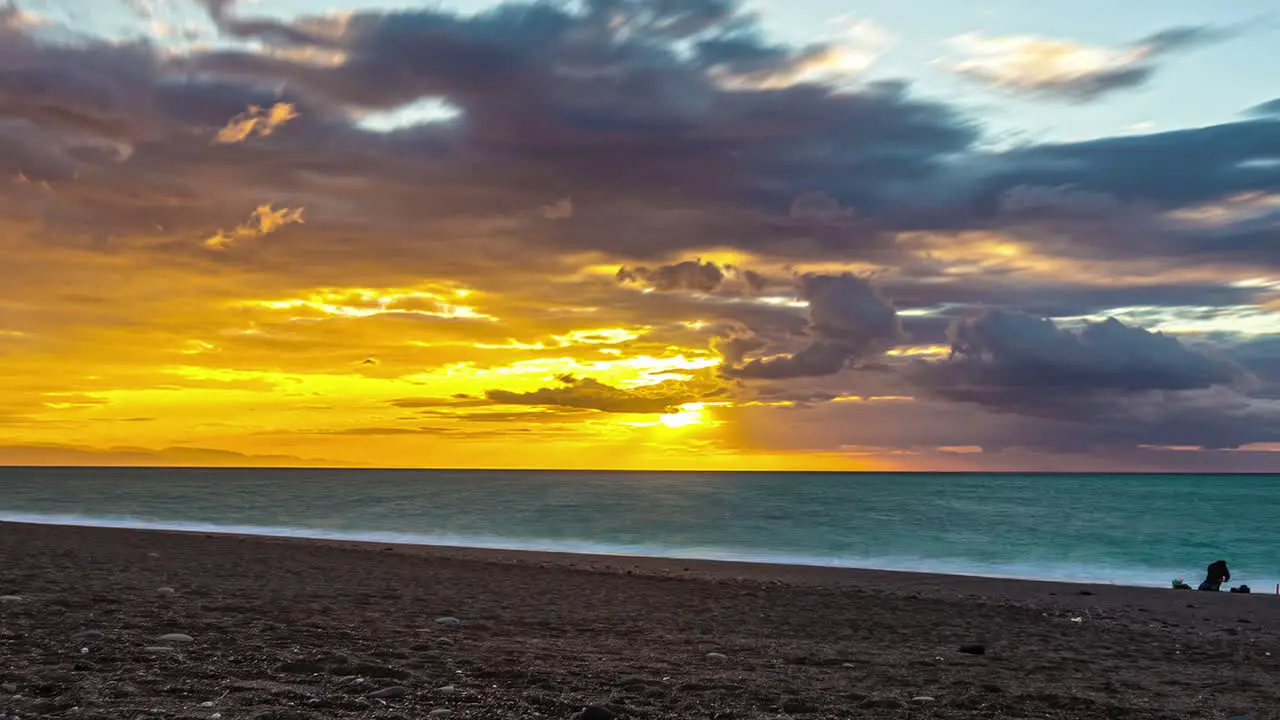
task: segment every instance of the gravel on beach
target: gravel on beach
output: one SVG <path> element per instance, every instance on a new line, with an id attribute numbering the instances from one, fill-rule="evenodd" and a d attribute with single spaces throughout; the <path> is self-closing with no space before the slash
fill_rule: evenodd
<path id="1" fill-rule="evenodd" d="M 67 718 L 249 720 L 484 718 L 680 719 L 829 718 L 1076 718 L 1129 720 L 1179 718 L 1280 720 L 1280 598 L 1267 594 L 1241 595 L 782 566 L 585 556 L 0 523 L 0 719 Z"/>

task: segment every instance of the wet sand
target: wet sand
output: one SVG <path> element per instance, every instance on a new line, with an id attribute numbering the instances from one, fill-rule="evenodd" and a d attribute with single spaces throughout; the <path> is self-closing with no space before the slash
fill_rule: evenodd
<path id="1" fill-rule="evenodd" d="M 0 719 L 33 717 L 300 720 L 306 718 L 575 718 L 673 718 L 1226 718 L 1238 715 L 1280 720 L 1280 598 L 1270 594 L 1240 595 L 802 567 L 477 550 L 0 523 L 0 707 Z M 961 653 L 961 646 L 981 646 L 982 654 Z"/>

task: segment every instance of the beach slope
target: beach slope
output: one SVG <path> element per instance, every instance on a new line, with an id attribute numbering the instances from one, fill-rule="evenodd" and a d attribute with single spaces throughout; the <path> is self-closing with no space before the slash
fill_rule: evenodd
<path id="1" fill-rule="evenodd" d="M 0 717 L 175 718 L 286 720 L 337 718 L 574 718 L 652 718 L 1227 718 L 1280 719 L 1280 598 L 861 571 L 382 545 L 0 523 L 0 713 Z"/>

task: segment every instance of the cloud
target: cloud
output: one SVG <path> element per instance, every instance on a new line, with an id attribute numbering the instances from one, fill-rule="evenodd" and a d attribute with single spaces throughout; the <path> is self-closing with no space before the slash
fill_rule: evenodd
<path id="1" fill-rule="evenodd" d="M 1062 40 L 1033 36 L 986 37 L 976 34 L 965 34 L 952 39 L 952 45 L 968 58 L 949 63 L 950 69 L 964 77 L 989 86 L 1018 94 L 1083 103 L 1096 101 L 1119 90 L 1134 88 L 1146 84 L 1158 70 L 1157 61 L 1169 55 L 1229 39 L 1237 34 L 1237 30 L 1203 26 L 1187 26 L 1170 28 L 1124 46 L 1113 48 L 1095 47 Z"/>
<path id="2" fill-rule="evenodd" d="M 766 45 L 748 36 L 711 38 L 700 41 L 696 49 L 698 59 L 715 81 L 730 89 L 778 89 L 808 82 L 831 84 L 847 83 L 871 67 L 890 43 L 889 35 L 871 22 L 863 20 L 845 23 L 837 38 L 799 48 Z"/>
<path id="3" fill-rule="evenodd" d="M 1246 378 L 1240 367 L 1224 358 L 1216 358 L 1188 348 L 1172 337 L 1123 324 L 1113 318 L 1097 323 L 1086 323 L 1079 332 L 1060 328 L 1051 320 L 1002 311 L 991 311 L 979 316 L 954 323 L 950 330 L 952 358 L 932 365 L 933 388 L 954 396 L 1003 398 L 1012 393 L 1014 402 L 1036 403 L 1036 394 L 1063 394 L 1075 396 L 1096 391 L 1134 393 L 1157 390 L 1177 391 L 1206 389 L 1218 385 L 1232 385 Z"/>
<path id="4" fill-rule="evenodd" d="M 1259 117 L 1269 118 L 1280 116 L 1280 98 L 1259 104 L 1249 109 L 1248 114 Z"/>
<path id="5" fill-rule="evenodd" d="M 289 103 L 280 102 L 266 108 L 251 106 L 244 112 L 231 119 L 226 126 L 219 130 L 214 139 L 214 144 L 230 144 L 242 142 L 253 136 L 262 137 L 268 136 L 288 122 L 298 117 L 295 107 Z"/>
<path id="6" fill-rule="evenodd" d="M 270 203 L 255 209 L 249 222 L 238 226 L 229 232 L 219 231 L 204 241 L 204 246 L 213 250 L 222 250 L 242 241 L 264 236 L 276 231 L 280 228 L 292 224 L 299 224 L 303 222 L 302 216 L 303 208 L 290 209 L 286 208 L 274 209 Z"/>
<path id="7" fill-rule="evenodd" d="M 1263 118 L 1138 136 L 1122 136 L 1072 143 L 1039 144 L 1004 153 L 983 178 L 970 185 L 975 206 L 996 206 L 1007 192 L 1020 186 L 1051 189 L 1064 196 L 1054 209 L 1058 216 L 1078 217 L 1082 214 L 1132 219 L 1135 214 L 1145 214 L 1150 221 L 1153 213 L 1257 191 L 1280 190 L 1280 165 L 1272 161 L 1280 151 L 1280 120 Z M 1133 248 L 1144 254 L 1159 248 L 1126 241 L 1115 248 L 1122 251 Z M 1150 228 L 1165 236 L 1175 228 Z M 1048 211 L 1052 203 L 1040 202 L 1041 210 Z M 1098 242 L 1117 245 L 1109 239 L 1097 238 Z M 1087 242 L 1094 239 L 1082 234 L 1080 239 Z M 1109 203 L 1115 212 L 1103 212 Z M 1184 250 L 1174 245 L 1175 254 Z"/>
<path id="8" fill-rule="evenodd" d="M 699 260 L 692 260 L 650 268 L 641 266 L 632 268 L 620 268 L 615 279 L 620 283 L 639 283 L 658 291 L 666 292 L 677 291 L 686 291 L 708 293 L 717 290 L 725 278 L 725 272 L 716 264 Z"/>
<path id="9" fill-rule="evenodd" d="M 727 426 L 695 451 L 715 462 L 744 462 L 753 450 L 834 452 L 861 444 L 925 454 L 932 447 L 1130 448 L 1143 444 L 1267 442 L 1278 381 L 1266 336 L 1278 304 L 1275 194 L 1280 191 L 1280 120 L 1264 111 L 1218 126 L 987 151 L 981 118 L 896 80 L 870 80 L 861 72 L 883 45 L 873 32 L 800 47 L 776 43 L 737 2 L 643 0 L 508 4 L 470 15 L 437 9 L 252 18 L 253 4 L 204 0 L 223 37 L 209 47 L 67 34 L 55 42 L 28 22 L 0 25 L 0 244 L 7 263 L 0 299 L 0 421 L 35 439 L 82 436 L 104 447 L 118 442 L 119 418 L 156 417 L 127 429 L 150 447 L 203 444 L 211 435 L 250 454 L 270 454 L 283 439 L 292 454 L 482 464 L 523 433 L 543 433 L 521 449 L 581 462 L 619 462 L 621 446 L 656 463 L 679 449 L 630 432 L 624 408 L 658 413 L 714 396 Z M 1053 386 L 1017 385 L 1035 359 L 1013 351 L 934 362 L 952 324 L 988 307 L 1055 318 Z M 1098 56 L 1106 60 L 1143 48 L 1132 68 L 1154 71 L 1170 53 L 1222 38 L 1201 29 L 1163 33 Z M 417 429 L 425 419 L 487 421 L 488 434 L 457 446 L 446 435 Z M 1075 322 L 1114 315 L 1128 331 L 1085 336 Z M 1166 330 L 1182 351 L 1143 337 L 1137 326 Z M 1234 360 L 1247 369 L 1226 382 L 1207 382 Z M 1111 83 L 1105 61 L 1087 82 Z M 589 459 L 569 447 L 600 449 Z"/>
<path id="10" fill-rule="evenodd" d="M 1258 386 L 1258 379 L 1238 363 L 1220 352 L 1188 347 L 1175 338 L 1109 319 L 1074 330 L 1059 328 L 1053 321 L 998 310 L 955 323 L 950 330 L 952 353 L 949 359 L 914 363 L 908 378 L 931 396 L 955 402 L 972 403 L 995 411 L 1046 420 L 1007 430 L 1000 441 L 985 441 L 993 447 L 1029 447 L 1063 452 L 1085 452 L 1098 447 L 1175 446 L 1231 448 L 1280 440 L 1280 402 L 1250 395 Z"/>
<path id="11" fill-rule="evenodd" d="M 786 203 L 841 168 L 854 196 L 873 198 L 887 182 L 925 172 L 936 156 L 964 148 L 977 134 L 950 107 L 913 100 L 899 83 L 878 83 L 837 94 L 820 84 L 726 90 L 712 75 L 707 58 L 683 61 L 677 42 L 731 43 L 737 55 L 753 54 L 761 72 L 788 72 L 790 59 L 772 55 L 733 3 L 704 3 L 691 8 L 650 1 L 587 4 L 578 14 L 553 5 L 507 5 L 467 18 L 438 11 L 351 15 L 337 37 L 305 40 L 312 46 L 340 50 L 348 59 L 337 67 L 322 67 L 249 52 L 210 52 L 182 61 L 184 70 L 257 80 L 284 81 L 303 95 L 354 108 L 393 109 L 426 98 L 444 99 L 459 109 L 466 123 L 433 127 L 430 133 L 404 133 L 392 139 L 446 148 L 459 165 L 486 157 L 554 169 L 556 186 L 580 202 L 591 201 L 593 214 L 575 213 L 576 222 L 556 233 L 567 244 L 593 242 L 607 225 L 618 244 L 650 245 L 656 253 L 685 238 L 656 227 L 666 214 L 649 205 L 643 218 L 631 219 L 629 206 L 612 192 L 643 192 L 654 200 L 665 195 L 687 222 L 702 201 L 719 203 L 732 194 L 769 186 Z M 725 227 L 758 219 L 721 210 L 703 221 Z M 796 164 L 800 153 L 815 160 Z"/>
<path id="12" fill-rule="evenodd" d="M 224 450 L 189 447 L 170 447 L 157 450 L 121 447 L 104 449 L 57 444 L 34 444 L 30 445 L 0 445 L 0 465 L 117 466 L 250 467 L 334 467 L 347 465 L 341 462 L 279 454 L 261 455 L 245 454 Z"/>
<path id="13" fill-rule="evenodd" d="M 563 220 L 572 218 L 574 213 L 574 206 L 571 198 L 563 198 L 552 203 L 543 206 L 539 209 L 543 217 L 549 220 Z"/>
<path id="14" fill-rule="evenodd" d="M 740 366 L 730 366 L 726 371 L 729 375 L 742 378 L 773 379 L 829 375 L 838 373 L 854 361 L 872 358 L 904 339 L 902 328 L 895 309 L 871 284 L 869 280 L 849 273 L 837 275 L 806 274 L 797 279 L 798 296 L 809 305 L 809 333 L 814 339 L 805 347 L 793 353 L 754 358 Z M 740 358 L 748 346 L 741 340 L 720 346 L 734 358 Z"/>
<path id="15" fill-rule="evenodd" d="M 15 2 L 10 2 L 0 8 L 0 28 L 19 31 L 25 31 L 49 25 L 50 21 L 33 12 L 19 8 Z"/>
<path id="16" fill-rule="evenodd" d="M 502 390 L 486 390 L 485 398 L 496 404 L 579 408 L 611 413 L 675 413 L 681 405 L 702 400 L 716 393 L 710 388 L 696 389 L 683 382 L 671 381 L 629 389 L 625 389 L 609 386 L 591 378 L 582 378 L 566 375 L 558 378 L 562 386 L 542 388 L 531 392 L 519 393 Z"/>

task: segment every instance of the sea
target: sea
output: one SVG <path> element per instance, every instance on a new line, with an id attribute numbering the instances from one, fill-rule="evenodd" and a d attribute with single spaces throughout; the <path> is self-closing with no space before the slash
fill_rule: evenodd
<path id="1" fill-rule="evenodd" d="M 930 474 L 727 472 L 568 472 L 311 469 L 25 468 L 0 468 L 0 521 L 213 532 L 580 553 L 780 563 L 1167 587 L 1177 577 L 1197 586 L 1210 562 L 1225 558 L 1232 569 L 1232 585 L 1248 584 L 1254 592 L 1275 593 L 1280 582 L 1280 475 Z"/>

